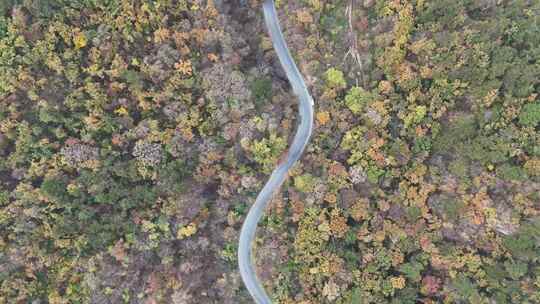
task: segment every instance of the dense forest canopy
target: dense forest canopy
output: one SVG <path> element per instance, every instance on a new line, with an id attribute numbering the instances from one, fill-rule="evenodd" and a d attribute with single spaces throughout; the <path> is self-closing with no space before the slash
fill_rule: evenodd
<path id="1" fill-rule="evenodd" d="M 240 227 L 247 211 L 273 168 L 284 154 L 298 123 L 296 101 L 268 37 L 258 0 L 4 0 L 0 2 L 0 303 L 252 303 L 238 276 L 236 251 Z M 540 6 L 540 2 L 520 0 L 282 0 L 276 2 L 287 41 L 315 101 L 316 124 L 311 144 L 273 201 L 259 229 L 254 253 L 259 275 L 275 303 L 540 303 Z"/>

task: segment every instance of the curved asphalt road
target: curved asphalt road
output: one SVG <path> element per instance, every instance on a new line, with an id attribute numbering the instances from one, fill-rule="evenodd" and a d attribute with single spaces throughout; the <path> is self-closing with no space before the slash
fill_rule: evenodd
<path id="1" fill-rule="evenodd" d="M 257 225 L 265 210 L 275 191 L 278 190 L 285 179 L 289 170 L 300 157 L 310 138 L 313 126 L 313 100 L 309 93 L 302 77 L 289 51 L 281 31 L 277 14 L 273 0 L 266 0 L 263 4 L 263 8 L 266 25 L 270 34 L 273 44 L 275 50 L 290 82 L 294 93 L 299 97 L 299 112 L 301 119 L 297 132 L 289 149 L 286 161 L 282 162 L 275 168 L 267 182 L 257 197 L 255 202 L 249 211 L 241 230 L 238 252 L 238 257 L 240 273 L 245 285 L 256 303 L 261 304 L 268 304 L 272 303 L 256 276 L 251 259 L 251 245 L 254 238 Z"/>

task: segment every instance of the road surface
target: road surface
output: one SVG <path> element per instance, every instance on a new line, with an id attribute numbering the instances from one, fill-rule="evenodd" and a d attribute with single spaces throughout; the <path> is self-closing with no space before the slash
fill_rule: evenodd
<path id="1" fill-rule="evenodd" d="M 313 110 L 314 102 L 308 91 L 304 81 L 289 51 L 281 31 L 277 14 L 273 0 L 264 0 L 263 9 L 266 26 L 272 39 L 273 46 L 295 94 L 299 100 L 300 123 L 288 152 L 286 160 L 279 163 L 272 173 L 269 179 L 257 197 L 255 202 L 249 211 L 241 229 L 238 251 L 238 258 L 240 273 L 246 287 L 257 304 L 268 304 L 272 303 L 258 279 L 255 272 L 251 257 L 251 246 L 255 236 L 257 225 L 273 195 L 280 188 L 290 169 L 300 157 L 309 141 L 313 126 Z"/>

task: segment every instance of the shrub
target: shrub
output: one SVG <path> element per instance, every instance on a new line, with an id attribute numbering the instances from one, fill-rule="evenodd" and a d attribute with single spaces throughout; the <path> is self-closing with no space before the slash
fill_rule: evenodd
<path id="1" fill-rule="evenodd" d="M 254 97 L 257 103 L 260 103 L 270 98 L 272 93 L 272 81 L 271 79 L 266 77 L 262 77 L 255 80 L 251 85 L 251 90 Z"/>
<path id="2" fill-rule="evenodd" d="M 410 262 L 412 263 L 407 263 L 400 266 L 399 271 L 405 275 L 406 277 L 415 282 L 419 282 L 421 278 L 421 274 L 424 268 L 424 267 L 421 263 L 415 262 Z"/>
<path id="3" fill-rule="evenodd" d="M 310 174 L 302 174 L 304 175 L 296 176 L 294 179 L 294 184 L 296 188 L 300 191 L 305 193 L 309 193 L 313 191 L 315 186 L 315 178 Z"/>
<path id="4" fill-rule="evenodd" d="M 347 85 L 343 72 L 335 68 L 330 68 L 330 69 L 326 71 L 325 75 L 328 86 L 332 88 L 339 89 L 344 89 Z"/>
<path id="5" fill-rule="evenodd" d="M 3 191 L 0 187 L 0 207 L 6 206 L 8 204 L 10 199 L 10 195 L 8 191 Z M 2 221 L 2 212 L 0 208 L 0 224 Z"/>
<path id="6" fill-rule="evenodd" d="M 360 113 L 364 108 L 373 98 L 372 94 L 364 90 L 363 88 L 355 86 L 351 88 L 345 97 L 345 105 L 355 114 Z"/>
<path id="7" fill-rule="evenodd" d="M 533 127 L 537 126 L 540 121 L 540 103 L 527 103 L 522 109 L 519 115 L 519 123 L 524 126 Z"/>
<path id="8" fill-rule="evenodd" d="M 367 178 L 369 182 L 373 183 L 377 183 L 379 180 L 379 179 L 385 172 L 384 170 L 379 168 L 375 166 L 369 166 L 366 173 L 367 173 Z"/>
<path id="9" fill-rule="evenodd" d="M 433 143 L 433 148 L 435 152 L 442 153 L 448 153 L 459 147 L 465 143 L 469 141 L 476 136 L 478 130 L 474 116 L 470 115 L 463 115 L 458 117 L 447 127 L 443 127 L 441 132 L 436 138 Z"/>
<path id="10" fill-rule="evenodd" d="M 534 176 L 540 176 L 540 159 L 530 159 L 524 164 L 524 168 L 529 175 Z"/>
<path id="11" fill-rule="evenodd" d="M 478 291 L 475 284 L 466 276 L 463 274 L 459 274 L 457 278 L 453 280 L 453 284 L 456 289 L 457 293 L 461 296 L 462 299 L 469 300 L 473 297 L 478 297 Z"/>
<path id="12" fill-rule="evenodd" d="M 279 137 L 275 134 L 271 134 L 269 138 L 264 138 L 259 141 L 254 141 L 249 147 L 249 149 L 252 154 L 254 160 L 265 168 L 265 170 L 270 170 L 274 165 L 278 158 L 280 154 L 286 147 L 286 141 L 284 137 Z"/>
<path id="13" fill-rule="evenodd" d="M 534 236 L 524 231 L 520 231 L 517 235 L 514 235 L 505 237 L 503 243 L 513 256 L 521 259 L 528 260 L 536 256 L 537 252 L 535 250 L 535 241 Z"/>
<path id="14" fill-rule="evenodd" d="M 526 180 L 527 176 L 526 171 L 522 168 L 519 166 L 517 166 L 505 163 L 498 167 L 496 171 L 498 176 L 506 180 L 514 180 L 521 181 Z"/>
<path id="15" fill-rule="evenodd" d="M 51 199 L 62 199 L 66 196 L 67 192 L 66 185 L 65 183 L 58 179 L 45 179 L 41 185 L 41 189 L 44 193 L 46 195 Z"/>
<path id="16" fill-rule="evenodd" d="M 412 112 L 407 115 L 404 119 L 404 122 L 405 126 L 410 126 L 408 125 L 420 123 L 427 113 L 427 107 L 423 105 L 419 105 L 421 106 L 416 106 Z"/>
<path id="17" fill-rule="evenodd" d="M 527 273 L 528 267 L 527 263 L 526 263 L 519 261 L 506 261 L 504 264 L 505 268 L 508 273 L 510 278 L 514 280 L 518 280 Z"/>

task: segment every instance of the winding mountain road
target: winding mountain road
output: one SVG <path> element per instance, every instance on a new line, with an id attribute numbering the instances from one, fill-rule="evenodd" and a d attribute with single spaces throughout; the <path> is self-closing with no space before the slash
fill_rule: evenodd
<path id="1" fill-rule="evenodd" d="M 276 167 L 265 185 L 257 197 L 255 202 L 249 211 L 241 229 L 238 251 L 238 258 L 240 273 L 246 287 L 257 304 L 268 304 L 272 303 L 261 284 L 258 280 L 252 263 L 251 246 L 255 236 L 257 225 L 273 195 L 281 186 L 287 176 L 289 170 L 300 157 L 309 141 L 313 126 L 313 110 L 314 102 L 308 91 L 304 81 L 292 57 L 282 34 L 273 0 L 264 0 L 263 9 L 266 26 L 270 34 L 274 48 L 295 94 L 299 99 L 299 112 L 301 120 L 291 145 L 287 153 L 287 158 Z"/>

